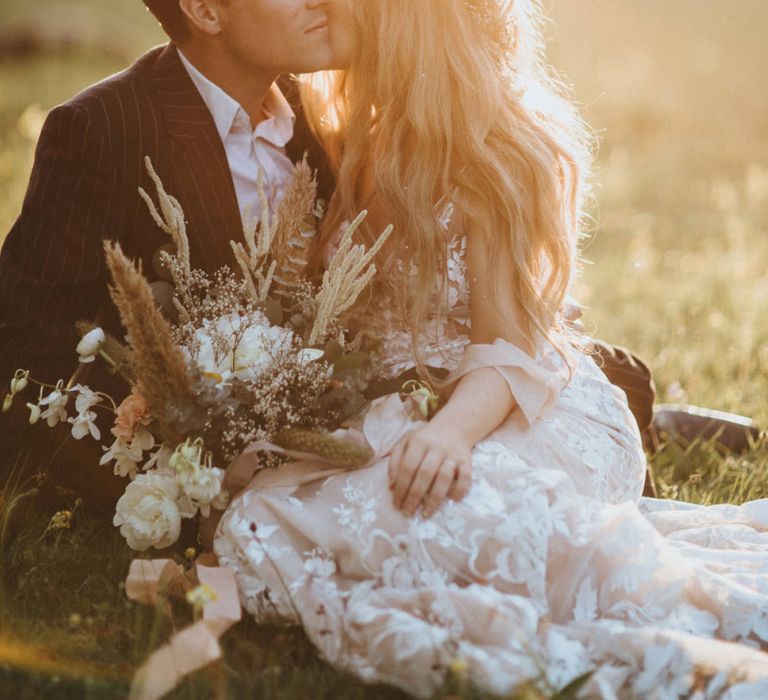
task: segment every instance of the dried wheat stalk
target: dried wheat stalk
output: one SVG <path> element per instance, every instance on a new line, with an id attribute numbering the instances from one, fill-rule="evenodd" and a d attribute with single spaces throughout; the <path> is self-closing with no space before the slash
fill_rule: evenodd
<path id="1" fill-rule="evenodd" d="M 105 245 L 107 264 L 112 276 L 113 284 L 110 288 L 110 295 L 118 310 L 123 324 L 129 335 L 131 348 L 130 365 L 140 392 L 148 402 L 153 415 L 159 422 L 163 430 L 167 432 L 166 413 L 170 403 L 188 401 L 194 394 L 184 357 L 173 339 L 170 326 L 156 306 L 151 289 L 139 267 L 126 257 L 118 243 L 107 241 Z"/>
<path id="2" fill-rule="evenodd" d="M 234 256 L 243 274 L 250 296 L 257 302 L 265 301 L 269 295 L 272 286 L 274 273 L 277 266 L 276 262 L 270 259 L 270 253 L 275 232 L 277 228 L 277 218 L 271 216 L 264 186 L 264 172 L 260 169 L 257 179 L 257 187 L 261 209 L 261 216 L 260 221 L 248 221 L 244 226 L 245 245 L 234 241 L 230 241 Z M 257 229 L 260 235 L 257 239 L 256 235 Z"/>
<path id="3" fill-rule="evenodd" d="M 315 345 L 326 341 L 333 325 L 347 311 L 351 308 L 376 274 L 376 267 L 373 261 L 391 234 L 393 229 L 391 225 L 386 228 L 371 249 L 367 251 L 364 245 L 353 245 L 352 237 L 367 215 L 367 211 L 363 211 L 346 230 L 341 239 L 338 250 L 332 258 L 327 270 L 324 274 L 322 286 L 316 297 L 317 313 L 308 341 L 309 345 Z"/>
<path id="4" fill-rule="evenodd" d="M 277 226 L 271 246 L 271 257 L 276 263 L 274 278 L 277 288 L 277 293 L 290 293 L 304 280 L 309 261 L 310 244 L 316 233 L 316 220 L 314 213 L 317 191 L 317 181 L 305 158 L 302 162 L 295 166 L 292 180 L 281 202 L 277 216 Z"/>

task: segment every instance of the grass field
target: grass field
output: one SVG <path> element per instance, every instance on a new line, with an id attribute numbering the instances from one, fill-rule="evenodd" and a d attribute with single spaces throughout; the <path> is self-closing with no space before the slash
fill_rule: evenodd
<path id="1" fill-rule="evenodd" d="M 689 402 L 749 414 L 768 426 L 768 73 L 764 68 L 768 4 L 761 0 L 546 0 L 553 19 L 549 32 L 551 58 L 574 86 L 574 92 L 601 141 L 597 163 L 595 225 L 585 248 L 586 264 L 577 292 L 587 308 L 587 322 L 597 336 L 628 346 L 642 355 L 654 370 L 661 400 Z M 171 629 L 167 617 L 128 604 L 120 587 L 129 556 L 112 530 L 76 513 L 73 529 L 44 535 L 49 514 L 41 514 L 12 546 L 0 552 L 0 697 L 123 697 L 133 667 Z M 31 165 L 36 131 L 45 111 L 86 85 L 125 66 L 131 58 L 162 39 L 139 0 L 34 0 L 24 3 L 0 0 L 0 238 L 10 227 L 19 210 Z M 245 623 L 228 634 L 226 662 L 186 684 L 176 696 L 207 699 L 215 690 L 228 697 L 298 698 L 397 698 L 403 695 L 385 688 L 369 689 L 324 667 L 298 632 L 260 629 Z M 661 494 L 700 502 L 737 501 L 768 495 L 768 447 L 761 443 L 745 456 L 723 456 L 707 444 L 686 449 L 670 445 L 654 460 Z M 10 53 L 10 36 L 34 37 L 40 51 Z M 470 691 L 455 688 L 445 693 L 474 698 Z"/>

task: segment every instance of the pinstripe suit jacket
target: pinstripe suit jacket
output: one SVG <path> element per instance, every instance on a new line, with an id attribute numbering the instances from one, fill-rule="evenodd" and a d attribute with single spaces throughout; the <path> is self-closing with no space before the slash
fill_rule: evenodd
<path id="1" fill-rule="evenodd" d="M 154 191 L 142 161 L 149 155 L 167 190 L 179 199 L 187 218 L 192 260 L 196 266 L 211 270 L 233 262 L 228 241 L 241 233 L 240 214 L 225 151 L 208 110 L 171 45 L 154 48 L 125 71 L 91 87 L 49 113 L 38 144 L 32 175 L 21 213 L 5 241 L 0 256 L 0 381 L 5 384 L 17 367 L 27 368 L 39 379 L 68 379 L 77 368 L 75 323 L 79 320 L 94 320 L 121 337 L 122 331 L 107 292 L 108 279 L 102 247 L 103 239 L 118 240 L 128 255 L 141 260 L 150 280 L 153 274 L 152 255 L 169 240 L 152 220 L 137 192 L 140 185 L 150 192 Z M 284 80 L 280 83 L 297 116 L 295 136 L 286 149 L 295 162 L 308 150 L 310 165 L 318 170 L 321 197 L 330 195 L 332 184 L 322 151 L 308 131 L 294 83 Z M 14 451 L 2 442 L 12 437 L 16 447 L 32 438 L 22 436 L 19 406 L 0 420 L 0 474 Z M 45 429 L 37 426 L 35 442 Z"/>

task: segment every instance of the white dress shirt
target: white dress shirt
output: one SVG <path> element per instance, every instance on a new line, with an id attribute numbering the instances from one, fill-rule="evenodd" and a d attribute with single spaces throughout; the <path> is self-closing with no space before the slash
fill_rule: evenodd
<path id="1" fill-rule="evenodd" d="M 259 170 L 263 170 L 265 177 L 265 191 L 271 213 L 275 212 L 285 189 L 292 176 L 293 165 L 286 153 L 285 146 L 293 138 L 295 117 L 293 110 L 276 84 L 272 85 L 265 99 L 263 107 L 264 119 L 253 129 L 248 113 L 220 87 L 204 76 L 179 50 L 180 59 L 209 110 L 223 144 L 231 172 L 243 223 L 261 216 L 261 207 L 258 194 L 257 181 Z"/>

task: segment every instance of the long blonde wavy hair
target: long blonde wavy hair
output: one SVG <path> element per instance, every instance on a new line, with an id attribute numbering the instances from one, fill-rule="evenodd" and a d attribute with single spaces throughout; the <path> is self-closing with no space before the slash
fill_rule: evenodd
<path id="1" fill-rule="evenodd" d="M 337 189 L 321 244 L 333 236 L 341 222 L 366 206 L 365 192 L 372 187 L 395 227 L 396 256 L 414 263 L 418 274 L 410 286 L 408 314 L 415 332 L 422 327 L 435 286 L 435 270 L 446 270 L 446 234 L 438 222 L 434 207 L 442 195 L 450 196 L 462 214 L 466 230 L 489 241 L 494 262 L 502 255 L 511 256 L 514 275 L 509 281 L 522 313 L 522 334 L 533 347 L 559 336 L 560 313 L 573 273 L 591 156 L 591 135 L 543 59 L 542 12 L 537 0 L 356 0 L 351 4 L 358 46 L 349 70 L 309 75 L 302 90 L 309 120 L 329 155 L 337 177 Z M 495 274 L 496 262 L 487 273 Z"/>

